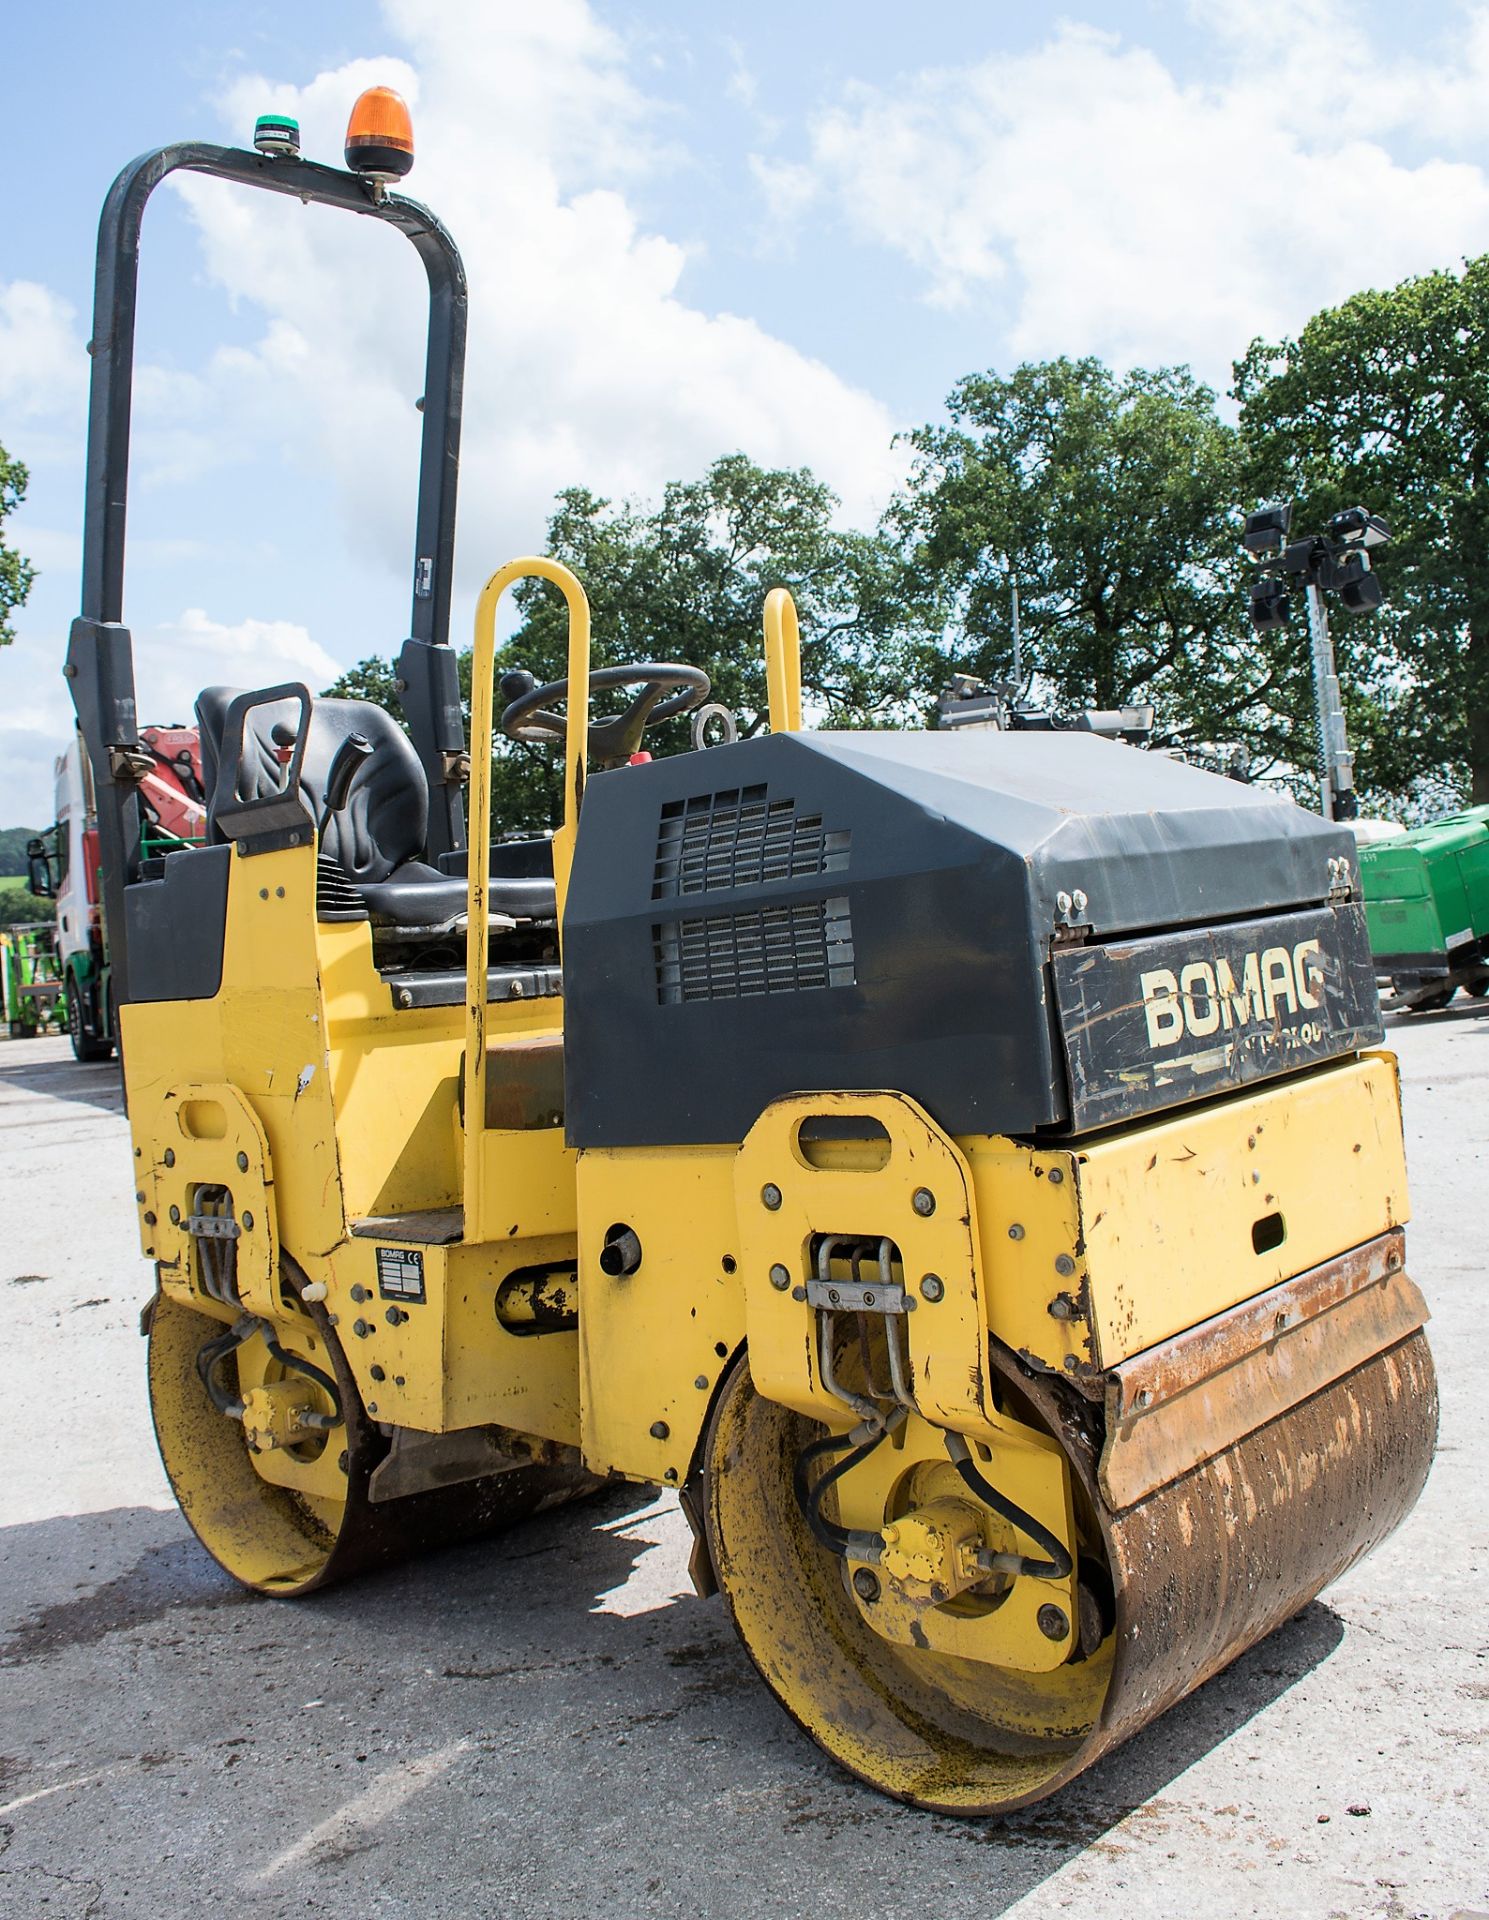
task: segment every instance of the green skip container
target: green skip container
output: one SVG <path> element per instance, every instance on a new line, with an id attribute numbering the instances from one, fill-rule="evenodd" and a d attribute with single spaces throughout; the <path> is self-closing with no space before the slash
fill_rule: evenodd
<path id="1" fill-rule="evenodd" d="M 1400 1005 L 1423 1011 L 1446 1005 L 1460 987 L 1479 997 L 1489 990 L 1489 806 L 1477 806 L 1399 836 L 1361 845 L 1359 858 L 1371 946 L 1379 979 L 1388 980 Z"/>

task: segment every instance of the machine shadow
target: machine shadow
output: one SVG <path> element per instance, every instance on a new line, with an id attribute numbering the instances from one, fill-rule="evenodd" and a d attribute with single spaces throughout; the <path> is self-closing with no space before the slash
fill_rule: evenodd
<path id="1" fill-rule="evenodd" d="M 1046 1878 L 1141 1807 L 1278 1700 L 1335 1652 L 1344 1639 L 1345 1622 L 1326 1602 L 1316 1600 L 1129 1741 L 1114 1750 L 1049 1801 L 994 1820 L 958 1825 L 989 1847 L 1016 1856 L 1026 1851 L 1045 1856 L 1014 1898 Z"/>
<path id="2" fill-rule="evenodd" d="M 1394 1032 L 1417 1028 L 1478 1024 L 1478 1032 L 1489 1031 L 1489 996 L 1472 997 L 1460 992 L 1448 1006 L 1434 1010 L 1412 1012 L 1384 1007 L 1387 1038 Z"/>
<path id="3" fill-rule="evenodd" d="M 962 1820 L 896 1805 L 853 1779 L 792 1726 L 753 1672 L 718 1603 L 678 1596 L 686 1581 L 681 1533 L 656 1541 L 658 1512 L 682 1526 L 643 1489 L 626 1486 L 533 1518 L 503 1535 L 437 1552 L 308 1599 L 276 1602 L 246 1593 L 214 1564 L 173 1511 L 137 1508 L 41 1521 L 0 1531 L 0 1681 L 59 1700 L 55 1726 L 31 1723 L 31 1756 L 4 1783 L 22 1795 L 64 1751 L 81 1771 L 93 1745 L 117 1758 L 108 1727 L 121 1708 L 149 1709 L 157 1746 L 189 1745 L 195 1711 L 270 1647 L 294 1645 L 301 1690 L 334 1689 L 337 1656 L 351 1635 L 379 1678 L 381 1728 L 434 1739 L 500 1722 L 520 1699 L 522 1711 L 572 1738 L 576 1710 L 605 1748 L 623 1728 L 630 1752 L 603 1755 L 619 1798 L 659 1770 L 690 1779 L 703 1809 L 740 1795 L 749 1817 L 709 1829 L 720 1871 L 755 1853 L 774 1828 L 772 1872 L 788 1876 L 799 1854 L 831 1852 L 878 1826 L 889 1841 L 976 1849 L 980 1913 L 1000 1914 L 1072 1861 L 1317 1668 L 1341 1644 L 1345 1624 L 1329 1606 L 1314 1601 L 1269 1638 L 1049 1802 L 998 1820 Z M 180 1673 L 176 1729 L 163 1723 L 154 1680 L 158 1648 L 169 1649 Z M 649 1555 L 656 1555 L 632 1610 L 605 1610 Z M 282 1764 L 296 1765 L 298 1732 L 290 1718 Z M 539 1785 L 514 1776 L 510 1789 L 518 1804 Z M 93 1699 L 111 1703 L 95 1729 Z M 409 1649 L 409 1621 L 420 1622 L 417 1649 Z M 206 1800 L 225 1789 L 203 1779 Z"/>
<path id="4" fill-rule="evenodd" d="M 91 1107 L 122 1115 L 124 1111 L 123 1084 L 117 1059 L 95 1064 L 81 1064 L 69 1055 L 61 1059 L 41 1060 L 12 1057 L 12 1048 L 18 1055 L 27 1043 L 18 1040 L 0 1047 L 0 1085 L 23 1093 Z"/>

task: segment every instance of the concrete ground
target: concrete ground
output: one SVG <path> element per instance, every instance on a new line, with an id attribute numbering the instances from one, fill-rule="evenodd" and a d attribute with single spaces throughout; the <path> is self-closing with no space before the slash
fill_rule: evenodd
<path id="1" fill-rule="evenodd" d="M 136 1246 L 127 1139 L 112 1069 L 78 1067 L 59 1041 L 0 1044 L 0 1833 L 0 1915 L 67 1919 L 187 1915 L 216 1904 L 244 1916 L 837 1916 L 1159 1915 L 1219 1920 L 1250 1916 L 1489 1916 L 1489 1397 L 1483 1385 L 1489 1219 L 1489 1005 L 1468 1003 L 1394 1025 L 1405 1072 L 1416 1212 L 1410 1264 L 1430 1297 L 1444 1402 L 1440 1453 L 1424 1499 L 1399 1534 L 1283 1629 L 1048 1804 L 1000 1823 L 951 1821 L 890 1804 L 847 1778 L 796 1731 L 756 1679 L 722 1617 L 687 1589 L 685 1528 L 673 1502 L 622 1494 L 303 1604 L 247 1597 L 207 1560 L 173 1506 L 152 1445 L 136 1316 L 150 1279 Z"/>

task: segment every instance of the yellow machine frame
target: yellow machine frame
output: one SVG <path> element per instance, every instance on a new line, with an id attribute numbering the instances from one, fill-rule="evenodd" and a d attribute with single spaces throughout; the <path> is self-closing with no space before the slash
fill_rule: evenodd
<path id="1" fill-rule="evenodd" d="M 1151 1493 L 1250 1428 L 1252 1403 L 1280 1413 L 1426 1317 L 1397 1251 L 1407 1205 L 1394 1061 L 1371 1055 L 1048 1151 L 993 1136 L 950 1138 L 912 1099 L 890 1089 L 801 1093 L 770 1104 L 741 1144 L 573 1150 L 554 1110 L 490 1116 L 491 1081 L 562 1046 L 558 999 L 487 1001 L 492 698 L 497 603 L 519 578 L 548 580 L 568 604 L 570 688 L 588 684 L 590 611 L 580 584 L 561 564 L 528 557 L 493 573 L 478 599 L 474 662 L 465 1005 L 400 1008 L 374 966 L 369 926 L 317 923 L 315 845 L 231 860 L 223 984 L 211 1001 L 128 1005 L 121 1016 L 142 1238 L 166 1305 L 230 1324 L 243 1312 L 272 1325 L 290 1370 L 244 1359 L 245 1433 L 259 1478 L 297 1496 L 335 1531 L 337 1456 L 309 1428 L 332 1404 L 295 1365 L 325 1362 L 332 1332 L 366 1417 L 413 1439 L 492 1430 L 513 1447 L 570 1458 L 590 1472 L 689 1488 L 723 1384 L 745 1350 L 755 1393 L 849 1443 L 859 1417 L 832 1300 L 864 1274 L 835 1248 L 879 1248 L 875 1278 L 901 1302 L 863 1376 L 888 1364 L 904 1409 L 889 1440 L 835 1495 L 840 1524 L 878 1545 L 848 1551 L 850 1605 L 879 1641 L 1039 1678 L 1063 1668 L 1083 1627 L 1076 1564 L 1094 1546 L 1063 1448 L 988 1366 L 993 1351 L 1065 1378 L 1116 1381 L 1102 1485 L 1114 1510 Z M 947 1435 L 1066 1551 L 1065 1570 L 986 1586 L 986 1567 L 1028 1565 L 1034 1536 L 971 1500 L 948 1460 Z M 1194 1367 L 1153 1368 L 1151 1356 L 1252 1298 L 1270 1303 L 1230 1357 L 1230 1379 L 1194 1398 Z M 764 610 L 770 714 L 778 731 L 801 727 L 800 639 L 791 596 L 777 589 Z M 564 815 L 553 844 L 560 925 L 583 801 L 588 702 L 569 700 Z M 220 1206 L 234 1223 L 238 1306 L 214 1296 L 202 1248 L 204 1206 Z M 514 1287 L 529 1301 L 546 1286 L 579 1311 L 545 1328 L 502 1313 Z M 622 1225 L 646 1248 L 636 1271 L 606 1272 L 601 1256 Z M 408 1299 L 388 1301 L 387 1272 L 402 1259 L 419 1278 Z M 255 1538 L 233 1568 L 260 1583 L 270 1551 Z M 1288 1340 L 1300 1288 L 1320 1306 Z M 1375 1248 L 1360 1268 L 1338 1269 L 1340 1254 Z M 1266 1350 L 1272 1386 L 1258 1396 L 1255 1368 Z M 1100 1687 L 1090 1668 L 1066 1704 Z"/>

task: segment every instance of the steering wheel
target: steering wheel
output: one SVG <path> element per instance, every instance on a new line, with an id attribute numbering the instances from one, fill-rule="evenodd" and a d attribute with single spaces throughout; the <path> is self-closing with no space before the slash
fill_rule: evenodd
<path id="1" fill-rule="evenodd" d="M 588 738 L 591 757 L 606 765 L 622 764 L 638 751 L 646 728 L 702 705 L 710 691 L 710 679 L 701 669 L 680 663 L 650 662 L 600 668 L 588 676 L 588 694 L 638 684 L 641 689 L 623 713 L 591 722 Z M 566 678 L 539 686 L 525 669 L 503 674 L 499 690 L 508 703 L 501 716 L 501 729 L 510 739 L 533 742 L 564 741 L 566 733 L 565 717 L 551 710 L 554 703 L 569 699 L 569 684 Z M 667 697 L 673 687 L 682 690 Z"/>

